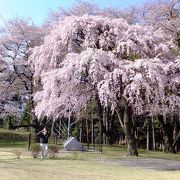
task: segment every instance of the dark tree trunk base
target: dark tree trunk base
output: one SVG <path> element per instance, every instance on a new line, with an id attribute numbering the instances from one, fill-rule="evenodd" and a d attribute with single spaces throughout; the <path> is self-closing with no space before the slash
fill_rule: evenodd
<path id="1" fill-rule="evenodd" d="M 137 156 L 138 158 L 138 152 L 136 147 L 133 147 L 128 145 L 127 154 L 129 156 Z"/>
<path id="2" fill-rule="evenodd" d="M 124 131 L 126 136 L 128 147 L 127 152 L 129 157 L 130 156 L 138 156 L 137 145 L 137 141 L 135 135 L 135 123 L 133 121 L 131 108 L 127 107 L 126 107 L 124 111 Z"/>

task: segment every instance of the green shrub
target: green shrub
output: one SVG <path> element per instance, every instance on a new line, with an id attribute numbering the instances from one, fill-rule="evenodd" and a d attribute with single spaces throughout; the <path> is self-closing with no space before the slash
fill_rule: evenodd
<path id="1" fill-rule="evenodd" d="M 73 156 L 72 160 L 78 160 L 78 153 L 77 152 L 73 152 Z"/>
<path id="2" fill-rule="evenodd" d="M 12 152 L 16 155 L 17 159 L 20 159 L 20 157 L 22 154 L 22 152 L 18 150 L 13 150 Z"/>
<path id="3" fill-rule="evenodd" d="M 41 148 L 39 144 L 32 144 L 30 149 L 32 153 L 33 158 L 37 158 L 41 151 Z"/>
<path id="4" fill-rule="evenodd" d="M 56 158 L 57 155 L 59 151 L 59 147 L 56 145 L 50 145 L 48 146 L 50 157 L 51 158 Z"/>

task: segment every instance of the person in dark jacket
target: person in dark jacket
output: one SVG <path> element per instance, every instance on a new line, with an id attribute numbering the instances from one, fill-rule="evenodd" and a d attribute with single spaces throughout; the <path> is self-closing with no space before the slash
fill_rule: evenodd
<path id="1" fill-rule="evenodd" d="M 50 135 L 48 132 L 46 127 L 44 127 L 43 130 L 36 134 L 38 134 L 40 138 L 40 145 L 42 149 L 42 155 L 43 159 L 47 158 L 48 156 L 48 139 Z"/>

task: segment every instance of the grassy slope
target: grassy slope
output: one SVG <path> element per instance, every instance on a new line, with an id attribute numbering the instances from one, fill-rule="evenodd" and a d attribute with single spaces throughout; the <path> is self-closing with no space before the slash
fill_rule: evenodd
<path id="1" fill-rule="evenodd" d="M 145 180 L 143 179 L 150 180 L 178 180 L 180 176 L 180 171 L 170 172 L 158 171 L 132 168 L 128 167 L 116 166 L 100 164 L 100 163 L 92 161 L 70 160 L 45 160 L 35 159 L 37 160 L 31 159 L 13 159 L 9 160 L 0 160 L 0 168 L 1 180 L 32 180 L 37 179 L 42 180 L 40 179 L 47 180 L 73 180 L 93 180 L 119 180 L 123 179 L 132 180 L 130 179 L 137 180 Z"/>
<path id="2" fill-rule="evenodd" d="M 126 157 L 126 149 L 128 149 L 124 146 L 110 146 L 112 147 L 106 146 L 107 147 L 103 147 L 103 153 L 97 157 L 98 151 L 95 153 L 85 153 L 87 152 L 79 153 L 75 153 L 79 155 L 77 156 L 84 159 L 90 159 L 88 160 L 95 159 L 99 159 L 103 158 L 113 159 L 130 158 L 132 157 Z M 171 160 L 175 160 L 180 161 L 180 153 L 176 154 L 168 153 L 157 151 L 147 151 L 143 149 L 139 149 L 139 157 L 137 158 L 158 158 Z M 28 146 L 27 142 L 18 142 L 9 144 L 5 143 L 1 143 L 1 140 L 0 143 L 0 152 L 3 151 L 12 151 L 15 149 L 19 149 L 23 151 L 27 151 Z M 62 149 L 62 144 L 58 146 Z M 132 158 L 134 158 L 133 156 Z"/>
<path id="3" fill-rule="evenodd" d="M 86 152 L 82 153 L 66 153 L 60 152 L 59 160 L 52 160 L 32 159 L 29 152 L 23 148 L 9 148 L 0 148 L 0 168 L 1 180 L 32 180 L 36 179 L 51 180 L 73 180 L 92 180 L 119 180 L 123 179 L 128 180 L 145 180 L 179 180 L 180 175 L 180 171 L 158 171 L 146 169 L 130 167 L 124 167 L 116 165 L 112 165 L 104 164 L 100 160 L 109 158 L 114 159 L 126 158 L 126 152 L 124 147 L 104 147 L 102 154 Z M 174 154 L 166 154 L 159 152 L 148 152 L 141 150 L 140 155 L 142 157 L 159 157 L 164 158 L 173 159 Z M 13 153 L 15 149 L 21 151 L 23 155 L 21 159 L 17 159 Z M 177 158 L 177 160 L 180 155 L 178 153 Z"/>

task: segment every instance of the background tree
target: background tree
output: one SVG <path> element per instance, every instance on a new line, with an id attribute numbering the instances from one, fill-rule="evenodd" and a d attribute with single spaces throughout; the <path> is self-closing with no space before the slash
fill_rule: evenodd
<path id="1" fill-rule="evenodd" d="M 33 72 L 28 64 L 27 60 L 29 55 L 28 51 L 31 48 L 42 43 L 43 38 L 45 31 L 43 31 L 41 27 L 36 26 L 27 19 L 17 17 L 13 19 L 12 19 L 7 22 L 5 22 L 5 26 L 1 28 L 0 41 L 0 53 L 2 57 L 4 62 L 8 64 L 9 68 L 10 69 L 11 69 L 10 75 L 11 79 L 9 85 L 11 89 L 12 93 L 16 93 L 18 90 L 18 94 L 16 94 L 17 100 L 17 101 L 21 101 L 22 109 L 25 109 L 26 104 L 29 100 L 30 104 L 30 108 L 29 112 L 31 115 L 32 122 L 36 120 L 33 114 L 34 105 L 33 98 L 34 89 L 33 84 Z"/>
<path id="2" fill-rule="evenodd" d="M 136 7 L 132 6 L 128 8 L 125 9 L 121 8 L 108 7 L 106 8 L 101 8 L 95 3 L 88 1 L 82 1 L 78 0 L 71 8 L 64 8 L 60 7 L 56 10 L 50 10 L 49 14 L 45 21 L 46 26 L 47 25 L 56 23 L 60 20 L 64 19 L 65 17 L 72 16 L 76 16 L 80 17 L 84 15 L 99 15 L 105 17 L 106 15 L 106 17 L 114 19 L 115 18 L 121 18 L 125 19 L 128 23 L 133 24 L 134 24 L 140 21 L 138 19 L 139 11 L 138 13 L 139 9 Z"/>
<path id="3" fill-rule="evenodd" d="M 146 3 L 141 9 L 140 17 L 143 23 L 148 24 L 150 24 L 157 28 L 162 28 L 168 35 L 172 36 L 175 41 L 178 45 L 180 47 L 180 5 L 180 1 L 178 0 L 156 0 L 158 1 L 153 1 L 149 3 Z"/>

